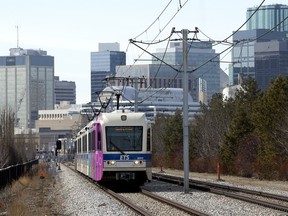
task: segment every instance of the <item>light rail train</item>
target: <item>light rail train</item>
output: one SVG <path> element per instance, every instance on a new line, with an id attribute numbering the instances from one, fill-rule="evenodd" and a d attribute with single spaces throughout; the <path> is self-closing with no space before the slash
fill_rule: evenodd
<path id="1" fill-rule="evenodd" d="M 77 136 L 74 140 L 74 144 L 76 148 L 75 163 L 75 168 L 80 172 L 99 182 L 126 182 L 141 185 L 146 181 L 150 181 L 152 178 L 151 157 L 152 145 L 151 126 L 145 116 L 145 113 L 120 110 L 109 113 L 101 113 L 91 122 L 78 132 Z"/>

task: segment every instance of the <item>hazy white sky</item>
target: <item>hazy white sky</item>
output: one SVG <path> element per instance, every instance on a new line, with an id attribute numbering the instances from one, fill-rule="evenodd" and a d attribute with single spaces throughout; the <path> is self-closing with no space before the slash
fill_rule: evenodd
<path id="1" fill-rule="evenodd" d="M 41 0 L 10 0 L 1 2 L 0 11 L 0 56 L 9 55 L 9 49 L 17 46 L 17 32 L 15 26 L 19 26 L 19 46 L 25 49 L 39 49 L 46 50 L 48 54 L 54 56 L 55 64 L 55 75 L 60 77 L 60 80 L 75 81 L 77 92 L 77 103 L 86 103 L 90 101 L 90 52 L 98 51 L 98 43 L 119 42 L 121 51 L 127 52 L 127 64 L 133 64 L 133 59 L 137 59 L 143 52 L 129 42 L 129 38 L 134 38 L 145 30 L 160 14 L 168 4 L 170 0 L 93 0 L 51 0 L 47 1 Z M 223 40 L 246 21 L 246 8 L 259 5 L 264 0 L 172 0 L 168 7 L 151 28 L 137 39 L 145 41 L 154 39 L 161 30 L 158 39 L 165 39 L 170 33 L 173 26 L 178 30 L 185 29 L 194 30 L 196 26 L 207 35 L 215 40 Z M 287 0 L 266 0 L 264 5 L 273 4 L 288 4 Z M 156 51 L 156 47 L 151 46 L 147 49 L 151 52 Z M 198 39 L 207 39 L 203 34 L 199 34 Z M 167 25 L 170 20 L 176 13 L 174 19 Z M 180 11 L 179 4 L 183 5 Z M 221 51 L 216 48 L 217 53 Z M 166 46 L 165 42 L 162 47 Z"/>

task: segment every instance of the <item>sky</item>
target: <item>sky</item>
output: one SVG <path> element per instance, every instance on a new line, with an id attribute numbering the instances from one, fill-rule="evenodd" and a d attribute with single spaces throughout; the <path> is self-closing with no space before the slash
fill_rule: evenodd
<path id="1" fill-rule="evenodd" d="M 41 0 L 10 0 L 1 2 L 0 11 L 0 56 L 8 56 L 10 48 L 20 47 L 26 49 L 39 49 L 47 51 L 48 55 L 54 56 L 55 70 L 55 76 L 59 76 L 61 80 L 74 81 L 76 85 L 76 103 L 80 104 L 90 102 L 90 53 L 98 50 L 98 43 L 120 43 L 120 50 L 126 52 L 126 64 L 134 64 L 138 58 L 137 64 L 148 64 L 144 61 L 152 58 L 150 56 L 129 42 L 129 38 L 144 41 L 161 40 L 168 37 L 173 27 L 178 31 L 185 29 L 193 31 L 197 27 L 205 34 L 199 33 L 198 38 L 206 41 L 208 36 L 215 40 L 223 40 L 240 27 L 246 20 L 246 8 L 260 5 L 264 0 L 162 0 L 101 0 L 51 0 L 47 1 Z M 288 4 L 287 0 L 265 0 L 263 5 L 276 4 Z M 156 52 L 157 45 L 143 47 L 150 52 Z M 226 48 L 216 47 L 216 52 L 220 52 Z M 158 47 L 166 48 L 166 44 L 159 44 Z M 221 68 L 225 71 L 226 66 L 221 64 Z M 244 26 L 241 30 L 246 30 Z"/>

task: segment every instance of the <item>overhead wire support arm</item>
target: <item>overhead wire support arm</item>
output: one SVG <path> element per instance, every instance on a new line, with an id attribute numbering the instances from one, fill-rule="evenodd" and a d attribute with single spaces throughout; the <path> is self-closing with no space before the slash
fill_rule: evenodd
<path id="1" fill-rule="evenodd" d="M 196 26 L 194 31 L 192 31 L 185 29 L 185 30 L 189 31 L 186 33 L 190 34 L 188 33 L 195 33 L 195 34 L 199 33 L 198 26 L 197 28 Z M 174 27 L 172 30 L 172 33 L 181 33 L 182 35 L 183 30 L 179 31 L 175 31 Z M 188 41 L 188 38 L 187 39 Z"/>
<path id="2" fill-rule="evenodd" d="M 137 42 L 132 39 L 129 40 L 130 42 L 131 43 L 140 49 L 147 53 L 155 58 L 159 61 L 166 65 L 174 70 L 178 72 L 182 72 L 176 68 L 175 68 L 169 64 L 164 61 L 153 54 L 149 52 L 140 46 L 135 43 L 135 42 Z"/>

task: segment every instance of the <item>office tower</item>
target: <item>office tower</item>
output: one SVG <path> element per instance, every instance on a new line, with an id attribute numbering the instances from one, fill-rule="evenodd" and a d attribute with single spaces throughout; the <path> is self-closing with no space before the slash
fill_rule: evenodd
<path id="1" fill-rule="evenodd" d="M 26 128 L 34 128 L 35 121 L 38 117 L 38 110 L 53 109 L 54 107 L 54 56 L 48 56 L 46 51 L 41 50 L 37 50 L 17 48 L 10 48 L 10 56 L 0 56 L 0 103 L 1 109 L 7 109 L 11 108 L 15 112 L 16 124 L 17 127 Z"/>
<path id="2" fill-rule="evenodd" d="M 288 20 L 286 20 L 281 24 L 280 24 L 288 15 L 288 7 L 287 5 L 277 4 L 273 4 L 275 5 L 271 5 L 261 6 L 259 9 L 251 18 L 247 23 L 246 26 L 247 31 L 248 30 L 261 29 L 272 29 L 276 26 L 275 31 L 286 32 L 288 33 Z M 246 13 L 247 19 L 254 13 L 257 8 L 258 7 L 251 7 L 249 8 L 248 8 Z"/>
<path id="3" fill-rule="evenodd" d="M 167 50 L 161 48 L 156 50 L 156 52 L 152 54 L 160 59 L 164 59 L 165 63 L 169 64 L 171 67 L 165 64 L 161 64 L 156 58 L 152 58 L 153 64 L 126 66 L 118 66 L 117 69 L 116 75 L 120 77 L 131 77 L 129 78 L 138 77 L 138 88 L 183 88 L 183 72 L 182 74 L 183 69 L 182 44 L 181 42 L 171 42 L 170 46 Z M 211 98 L 214 93 L 220 93 L 220 70 L 219 58 L 213 49 L 211 43 L 196 42 L 190 45 L 188 60 L 188 88 L 189 92 L 192 96 L 194 101 L 199 101 L 206 102 Z M 204 65 L 204 63 L 212 59 L 213 57 L 214 60 Z M 123 83 L 116 83 L 116 85 L 122 85 Z M 193 73 L 190 71 L 196 69 Z M 202 66 L 197 69 L 198 66 Z"/>
<path id="4" fill-rule="evenodd" d="M 247 30 L 236 32 L 233 37 L 233 41 L 236 45 L 232 51 L 232 61 L 233 63 L 232 68 L 229 72 L 229 84 L 232 85 L 238 84 L 238 75 L 240 74 L 245 79 L 250 75 L 255 79 L 259 86 L 263 90 L 267 88 L 272 78 L 274 78 L 281 74 L 285 74 L 284 70 L 279 67 L 275 68 L 275 62 L 279 63 L 285 61 L 285 54 L 281 51 L 276 51 L 277 47 L 282 50 L 283 45 L 276 45 L 277 43 L 284 44 L 279 41 L 284 41 L 288 39 L 288 20 L 284 20 L 288 17 L 288 6 L 286 5 L 277 4 L 273 5 L 261 6 L 257 12 L 252 17 L 250 16 L 256 11 L 257 7 L 248 8 L 246 13 L 247 19 L 251 17 L 249 21 L 248 21 L 246 26 Z M 270 70 L 263 70 L 264 58 L 267 66 L 269 66 Z M 261 46 L 271 49 L 263 50 Z M 276 44 L 272 41 L 278 41 Z M 271 50 L 275 51 L 273 55 Z M 274 57 L 270 56 L 274 55 Z"/>
<path id="5" fill-rule="evenodd" d="M 232 52 L 232 68 L 229 72 L 229 84 L 232 85 L 238 84 L 238 75 L 240 74 L 245 80 L 250 74 L 256 81 L 261 89 L 266 89 L 270 82 L 272 77 L 277 77 L 278 74 L 282 74 L 284 73 L 275 68 L 265 72 L 261 68 L 264 62 L 259 58 L 266 59 L 266 65 L 270 65 L 272 58 L 268 56 L 268 49 L 265 55 L 265 50 L 261 49 L 261 46 L 269 47 L 269 43 L 276 49 L 272 41 L 283 41 L 288 39 L 288 20 L 283 21 L 288 15 L 288 6 L 280 4 L 261 6 L 257 12 L 252 17 L 252 14 L 256 11 L 257 7 L 252 7 L 248 8 L 246 13 L 247 19 L 250 18 L 246 25 L 247 30 L 237 32 L 233 37 L 233 42 L 237 43 Z M 274 57 L 278 58 L 280 53 L 281 52 L 275 52 Z M 256 62 L 256 51 L 257 53 L 257 65 Z M 281 58 L 283 60 L 283 54 Z"/>
<path id="6" fill-rule="evenodd" d="M 285 78 L 288 74 L 288 40 L 276 41 L 278 40 L 272 40 L 274 41 L 255 43 L 255 79 L 257 82 L 260 89 L 266 90 L 270 84 L 272 79 L 274 80 L 280 75 Z"/>
<path id="7" fill-rule="evenodd" d="M 104 80 L 106 76 L 114 76 L 116 72 L 116 66 L 119 65 L 125 65 L 126 63 L 126 53 L 118 50 L 120 50 L 120 45 L 117 43 L 100 43 L 99 46 L 98 52 L 91 52 L 91 102 L 95 102 L 97 99 L 97 93 L 101 92 L 106 86 Z"/>
<path id="8" fill-rule="evenodd" d="M 220 92 L 220 64 L 219 57 L 215 51 L 212 47 L 212 43 L 208 42 L 193 42 L 188 45 L 189 49 L 188 58 L 189 82 L 189 90 L 195 102 L 200 100 L 206 102 L 211 99 L 212 95 Z M 170 42 L 170 47 L 167 49 L 162 48 L 158 49 L 153 54 L 159 58 L 163 60 L 170 65 L 179 67 L 183 72 L 183 55 L 182 42 Z M 152 60 L 156 65 L 161 63 L 154 58 Z M 182 84 L 178 87 L 182 88 Z M 178 74 L 178 79 L 181 73 Z M 207 95 L 205 97 L 203 93 Z M 202 96 L 199 98 L 199 94 Z"/>
<path id="9" fill-rule="evenodd" d="M 69 81 L 59 80 L 59 76 L 55 76 L 54 82 L 55 88 L 54 87 L 55 97 L 55 104 L 60 104 L 61 101 L 67 101 L 71 103 L 69 104 L 76 104 L 76 87 L 75 82 L 71 81 Z"/>
<path id="10" fill-rule="evenodd" d="M 273 31 L 271 32 L 267 29 L 258 29 L 254 30 L 246 30 L 240 31 L 234 34 L 233 38 L 233 42 L 236 44 L 233 49 L 231 58 L 233 63 L 232 66 L 232 70 L 229 71 L 229 84 L 234 85 L 238 84 L 238 79 L 239 73 L 245 80 L 249 76 L 255 79 L 255 45 L 259 43 L 260 47 L 262 42 L 271 42 L 274 40 L 280 41 L 285 40 L 285 32 L 281 32 Z M 260 55 L 259 51 L 257 55 Z"/>

